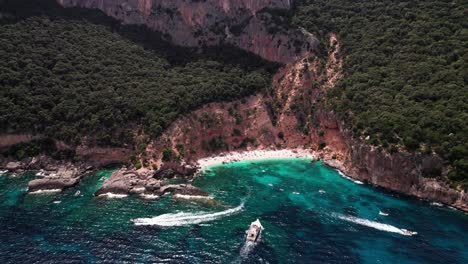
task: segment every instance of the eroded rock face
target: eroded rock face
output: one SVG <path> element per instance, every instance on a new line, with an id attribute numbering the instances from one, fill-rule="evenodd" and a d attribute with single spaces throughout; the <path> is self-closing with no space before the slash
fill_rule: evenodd
<path id="1" fill-rule="evenodd" d="M 80 157 L 84 161 L 95 166 L 103 166 L 115 163 L 122 163 L 128 160 L 131 154 L 132 154 L 132 150 L 127 148 L 107 147 L 108 148 L 98 147 L 92 147 L 80 145 L 76 149 L 76 155 Z"/>
<path id="2" fill-rule="evenodd" d="M 285 26 L 277 14 L 273 20 L 272 10 L 288 10 L 291 6 L 291 0 L 161 0 L 56 0 L 64 7 L 80 7 L 98 9 L 111 16 L 127 24 L 143 24 L 150 28 L 168 35 L 173 43 L 184 46 L 195 47 L 206 45 L 230 44 L 240 48 L 254 53 L 268 60 L 286 63 L 292 62 L 302 57 L 316 47 L 318 43 L 317 39 L 311 34 L 302 29 L 291 29 Z"/>

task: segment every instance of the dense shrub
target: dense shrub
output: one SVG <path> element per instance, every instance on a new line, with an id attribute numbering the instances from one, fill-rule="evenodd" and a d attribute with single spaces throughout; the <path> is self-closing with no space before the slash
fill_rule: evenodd
<path id="1" fill-rule="evenodd" d="M 209 102 L 236 99 L 258 92 L 270 85 L 270 75 L 276 68 L 276 64 L 268 63 L 251 54 L 232 48 L 208 48 L 201 52 L 189 49 L 171 46 L 157 34 L 141 27 L 121 25 L 98 11 L 83 9 L 63 9 L 52 0 L 37 1 L 29 0 L 0 1 L 0 99 L 0 133 L 31 132 L 77 144 L 86 136 L 93 138 L 98 145 L 121 145 L 132 140 L 132 132 L 139 130 L 152 137 L 157 136 L 180 115 Z"/>
<path id="2" fill-rule="evenodd" d="M 451 178 L 460 182 L 468 182 L 465 166 L 468 162 L 468 94 L 466 72 L 467 28 L 466 1 L 406 0 L 353 1 L 337 0 L 305 0 L 297 2 L 290 19 L 294 25 L 303 27 L 319 36 L 325 42 L 330 32 L 337 33 L 341 44 L 344 63 L 345 77 L 337 87 L 329 92 L 327 102 L 352 129 L 358 135 L 370 136 L 374 143 L 395 151 L 395 145 L 411 151 L 425 151 L 432 150 L 449 160 L 454 169 L 451 174 Z"/>

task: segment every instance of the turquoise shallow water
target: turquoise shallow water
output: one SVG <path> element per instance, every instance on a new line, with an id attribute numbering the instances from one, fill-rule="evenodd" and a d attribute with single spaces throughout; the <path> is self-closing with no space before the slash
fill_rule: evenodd
<path id="1" fill-rule="evenodd" d="M 249 161 L 211 167 L 209 172 L 192 183 L 210 193 L 216 199 L 207 202 L 179 201 L 164 197 L 158 201 L 144 200 L 136 196 L 119 199 L 94 198 L 92 194 L 103 183 L 103 177 L 109 177 L 110 171 L 104 171 L 87 177 L 76 187 L 59 194 L 46 194 L 36 195 L 26 194 L 26 186 L 32 175 L 17 177 L 0 176 L 0 263 L 232 263 L 468 263 L 468 216 L 464 213 L 443 207 L 432 206 L 426 202 L 385 192 L 367 185 L 358 185 L 341 177 L 337 172 L 318 163 L 300 159 L 283 160 Z M 246 247 L 244 243 L 245 231 L 256 218 L 260 219 L 265 228 L 260 242 L 252 247 Z M 137 226 L 130 220 L 145 217 L 148 223 L 170 225 L 166 226 L 151 225 Z M 418 232 L 417 236 L 405 236 L 401 234 L 403 228 Z M 379 211 L 386 212 L 388 216 L 379 215 Z M 75 196 L 77 189 L 81 192 L 80 196 Z"/>

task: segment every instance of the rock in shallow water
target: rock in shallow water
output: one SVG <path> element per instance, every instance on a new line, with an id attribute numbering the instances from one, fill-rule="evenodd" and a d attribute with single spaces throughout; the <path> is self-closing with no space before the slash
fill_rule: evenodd
<path id="1" fill-rule="evenodd" d="M 28 183 L 28 192 L 33 192 L 45 190 L 62 190 L 71 187 L 75 185 L 79 182 L 79 178 L 71 178 L 49 177 L 45 177 L 47 178 L 33 180 Z"/>
<path id="2" fill-rule="evenodd" d="M 200 196 L 209 197 L 209 194 L 201 190 L 190 184 L 174 184 L 164 185 L 163 180 L 153 178 L 154 171 L 148 170 L 135 170 L 123 168 L 114 172 L 104 183 L 100 189 L 96 191 L 95 195 L 97 196 L 109 193 L 118 194 L 122 194 L 143 193 L 147 195 L 155 195 L 159 196 L 170 191 L 174 191 L 174 194 L 193 196 Z M 180 167 L 165 166 L 165 169 L 159 170 L 168 173 L 174 173 L 178 168 L 186 175 L 192 175 L 195 170 L 193 169 L 188 169 L 184 166 L 177 165 Z"/>

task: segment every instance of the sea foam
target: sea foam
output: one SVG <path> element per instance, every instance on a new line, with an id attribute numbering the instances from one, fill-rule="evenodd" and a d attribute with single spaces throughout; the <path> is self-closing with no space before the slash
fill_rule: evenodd
<path id="1" fill-rule="evenodd" d="M 29 194 L 44 194 L 57 193 L 63 191 L 60 189 L 45 189 L 43 190 L 38 190 L 33 192 L 29 192 Z"/>
<path id="2" fill-rule="evenodd" d="M 109 192 L 107 193 L 106 193 L 98 195 L 98 197 L 114 198 L 124 198 L 128 196 L 129 195 L 123 194 L 117 194 Z"/>
<path id="3" fill-rule="evenodd" d="M 354 182 L 355 183 L 360 185 L 365 184 L 361 181 L 353 179 L 350 177 L 344 174 L 342 171 L 338 170 L 337 170 L 340 176 L 342 176 L 344 178 Z"/>
<path id="4" fill-rule="evenodd" d="M 151 218 L 141 218 L 133 219 L 132 221 L 136 225 L 146 225 L 169 226 L 179 226 L 195 224 L 211 221 L 236 213 L 242 210 L 244 206 L 244 202 L 238 206 L 224 211 L 213 213 L 200 212 L 198 213 L 188 213 L 184 212 L 164 214 Z"/>

